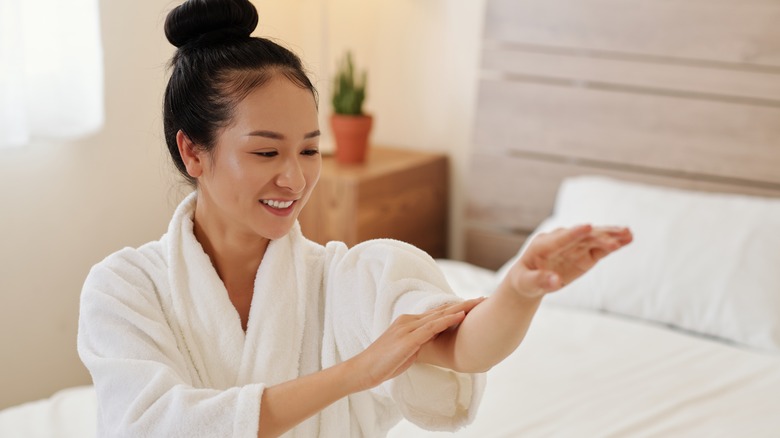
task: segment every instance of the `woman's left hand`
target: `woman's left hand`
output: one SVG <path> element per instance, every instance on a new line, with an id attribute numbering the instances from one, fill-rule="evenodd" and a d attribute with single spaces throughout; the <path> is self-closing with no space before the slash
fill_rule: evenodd
<path id="1" fill-rule="evenodd" d="M 621 227 L 594 227 L 590 225 L 583 225 L 572 228 L 558 229 L 548 233 L 543 233 L 534 238 L 519 260 L 510 270 L 505 279 L 518 294 L 527 298 L 539 298 L 547 293 L 555 291 L 570 283 L 588 271 L 601 259 L 631 242 L 633 237 L 629 229 Z"/>

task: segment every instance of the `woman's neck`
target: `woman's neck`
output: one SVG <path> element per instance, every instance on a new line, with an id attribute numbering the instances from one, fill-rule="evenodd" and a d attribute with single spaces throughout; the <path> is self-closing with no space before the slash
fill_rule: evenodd
<path id="1" fill-rule="evenodd" d="M 204 204 L 197 202 L 194 217 L 194 234 L 213 264 L 219 276 L 231 292 L 230 285 L 244 285 L 248 282 L 253 282 L 268 245 L 268 239 L 237 230 L 223 219 L 207 210 Z"/>
<path id="2" fill-rule="evenodd" d="M 236 231 L 236 227 L 230 227 L 228 222 L 217 215 L 211 215 L 201 203 L 197 203 L 194 218 L 194 234 L 197 239 L 210 259 L 224 285 L 229 297 L 239 316 L 243 331 L 247 330 L 251 304 L 254 292 L 254 283 L 259 266 L 267 249 L 269 240 L 250 233 Z"/>

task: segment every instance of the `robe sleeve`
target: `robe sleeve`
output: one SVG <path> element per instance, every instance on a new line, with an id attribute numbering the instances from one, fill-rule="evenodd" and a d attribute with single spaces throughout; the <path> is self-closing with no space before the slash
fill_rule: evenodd
<path id="1" fill-rule="evenodd" d="M 98 436 L 123 437 L 205 437 L 226 436 L 256 438 L 263 384 L 254 384 L 222 390 L 195 388 L 187 362 L 166 319 L 155 284 L 150 277 L 155 267 L 133 250 L 124 250 L 92 268 L 82 290 L 77 344 L 80 357 L 92 375 L 98 402 Z"/>
<path id="2" fill-rule="evenodd" d="M 349 250 L 341 243 L 329 243 L 328 250 L 332 255 L 326 274 L 328 308 L 339 316 L 331 315 L 335 343 L 340 357 L 345 360 L 363 351 L 386 330 L 400 314 L 417 314 L 440 305 L 461 301 L 453 292 L 433 259 L 426 253 L 406 243 L 387 239 L 363 242 Z M 455 430 L 472 422 L 484 389 L 484 374 L 461 373 L 427 364 L 414 364 L 404 373 L 372 390 L 377 396 L 391 399 L 406 419 L 428 430 Z"/>

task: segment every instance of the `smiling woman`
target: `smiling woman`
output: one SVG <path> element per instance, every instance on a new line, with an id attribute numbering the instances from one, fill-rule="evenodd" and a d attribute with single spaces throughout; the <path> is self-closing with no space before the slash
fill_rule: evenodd
<path id="1" fill-rule="evenodd" d="M 179 152 L 189 177 L 196 179 L 199 195 L 195 210 L 195 236 L 210 256 L 219 275 L 225 284 L 246 331 L 256 271 L 270 240 L 282 238 L 293 226 L 319 178 L 321 163 L 318 147 L 317 111 L 312 92 L 295 84 L 282 75 L 272 76 L 263 86 L 256 88 L 235 105 L 233 117 L 230 124 L 218 130 L 213 148 L 208 150 L 199 147 L 180 130 L 176 137 Z"/>
<path id="2" fill-rule="evenodd" d="M 197 178 L 200 197 L 196 211 L 196 223 L 201 224 L 214 221 L 224 222 L 216 218 L 206 219 L 205 215 L 216 213 L 230 215 L 243 224 L 247 231 L 266 240 L 280 238 L 289 230 L 308 199 L 320 173 L 321 161 L 318 148 L 317 109 L 311 91 L 298 86 L 282 76 L 272 77 L 264 86 L 255 89 L 235 106 L 233 119 L 229 125 L 219 130 L 213 151 L 208 152 L 201 150 L 180 131 L 177 137 L 180 152 L 189 176 Z M 207 206 L 229 198 L 234 205 L 221 205 L 219 210 Z M 254 239 L 239 239 L 244 247 Z M 203 230 L 196 225 L 196 236 Z"/>
<path id="3" fill-rule="evenodd" d="M 540 236 L 489 299 L 462 300 L 455 296 L 432 258 L 413 246 L 393 240 L 372 240 L 349 248 L 342 242 L 315 243 L 303 237 L 297 220 L 319 178 L 321 164 L 316 94 L 296 55 L 270 40 L 250 36 L 258 22 L 258 13 L 248 0 L 188 0 L 168 14 L 165 27 L 168 40 L 177 47 L 164 102 L 164 127 L 167 146 L 175 165 L 195 189 L 178 207 L 162 239 L 114 253 L 92 268 L 82 290 L 78 340 L 79 355 L 92 375 L 97 396 L 99 436 L 213 436 L 382 437 L 402 416 L 428 430 L 454 430 L 472 421 L 483 389 L 483 372 L 505 358 L 520 343 L 543 295 L 573 281 L 601 258 L 631 241 L 628 230 L 583 226 Z"/>
<path id="4" fill-rule="evenodd" d="M 190 0 L 171 11 L 166 20 L 166 37 L 178 48 L 171 62 L 171 75 L 164 98 L 164 126 L 166 141 L 173 163 L 196 190 L 180 204 L 163 238 L 136 249 L 124 249 L 93 267 L 83 287 L 79 325 L 79 354 L 93 376 L 99 408 L 98 436 L 277 436 L 292 429 L 295 436 L 382 436 L 404 414 L 426 427 L 455 428 L 471 419 L 481 388 L 481 376 L 437 368 L 416 360 L 422 346 L 440 332 L 460 322 L 480 300 L 463 301 L 454 296 L 430 257 L 417 249 L 399 242 L 375 241 L 350 250 L 340 241 L 321 246 L 304 238 L 296 221 L 319 177 L 321 164 L 316 93 L 297 56 L 270 40 L 250 36 L 258 21 L 257 12 L 248 0 Z M 451 395 L 431 404 L 420 388 Z"/>

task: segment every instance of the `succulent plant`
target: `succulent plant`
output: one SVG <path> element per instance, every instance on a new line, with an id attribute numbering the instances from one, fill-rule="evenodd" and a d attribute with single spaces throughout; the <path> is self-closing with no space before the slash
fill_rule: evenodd
<path id="1" fill-rule="evenodd" d="M 362 107 L 366 95 L 365 91 L 367 80 L 367 73 L 364 71 L 358 75 L 355 69 L 351 52 L 348 51 L 339 64 L 334 81 L 334 86 L 332 96 L 333 109 L 336 114 L 351 115 L 363 115 Z"/>

